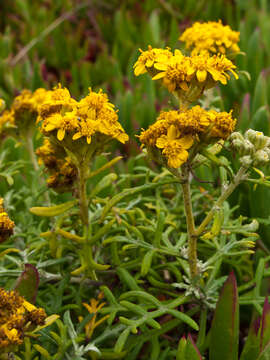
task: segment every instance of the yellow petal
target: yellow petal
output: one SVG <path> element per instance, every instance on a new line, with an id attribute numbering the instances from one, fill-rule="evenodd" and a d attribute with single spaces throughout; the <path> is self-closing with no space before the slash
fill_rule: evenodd
<path id="1" fill-rule="evenodd" d="M 177 128 L 173 125 L 171 125 L 168 130 L 167 136 L 168 138 L 168 140 L 173 140 L 177 138 L 178 132 Z"/>
<path id="2" fill-rule="evenodd" d="M 79 133 L 74 134 L 72 138 L 72 140 L 76 140 L 82 137 L 82 134 L 78 132 Z"/>
<path id="3" fill-rule="evenodd" d="M 57 138 L 60 142 L 61 141 L 64 139 L 65 134 L 65 130 L 63 129 L 59 129 L 57 133 Z"/>
<path id="4" fill-rule="evenodd" d="M 145 73 L 146 71 L 145 66 L 142 64 L 137 66 L 136 67 L 134 70 L 135 77 L 136 76 L 138 76 Z"/>
<path id="5" fill-rule="evenodd" d="M 207 75 L 207 71 L 205 70 L 197 70 L 196 75 L 199 82 L 202 82 L 206 80 Z"/>
<path id="6" fill-rule="evenodd" d="M 192 137 L 189 135 L 185 136 L 184 137 L 179 139 L 178 142 L 184 149 L 188 149 L 192 146 L 194 141 Z"/>
<path id="7" fill-rule="evenodd" d="M 161 137 L 156 140 L 156 147 L 161 148 L 161 149 L 165 147 L 168 141 L 167 137 L 164 135 L 161 136 Z"/>
<path id="8" fill-rule="evenodd" d="M 156 63 L 154 66 L 155 69 L 163 71 L 166 71 L 168 67 L 167 64 L 163 63 Z"/>
<path id="9" fill-rule="evenodd" d="M 87 137 L 87 143 L 90 144 L 91 142 L 91 136 Z"/>
<path id="10" fill-rule="evenodd" d="M 55 129 L 57 127 L 55 125 L 50 123 L 51 124 L 47 124 L 45 127 L 45 131 L 51 131 Z"/>
<path id="11" fill-rule="evenodd" d="M 157 80 L 162 78 L 167 74 L 165 72 L 161 72 L 157 74 L 151 79 L 153 80 Z"/>
<path id="12" fill-rule="evenodd" d="M 146 63 L 144 64 L 148 67 L 152 67 L 154 62 L 155 61 L 151 59 L 147 59 Z"/>

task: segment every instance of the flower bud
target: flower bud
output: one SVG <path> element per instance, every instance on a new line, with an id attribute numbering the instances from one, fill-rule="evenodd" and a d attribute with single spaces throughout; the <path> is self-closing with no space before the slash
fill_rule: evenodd
<path id="1" fill-rule="evenodd" d="M 246 155 L 240 158 L 240 162 L 243 166 L 248 167 L 252 164 L 253 160 L 250 155 Z"/>
<path id="2" fill-rule="evenodd" d="M 237 138 L 235 139 L 233 139 L 231 144 L 232 144 L 233 149 L 237 151 L 241 154 L 243 154 L 244 148 L 244 142 Z"/>
<path id="3" fill-rule="evenodd" d="M 233 132 L 230 136 L 229 140 L 234 141 L 234 140 L 238 140 L 242 142 L 244 141 L 244 138 L 242 134 L 238 132 Z"/>
<path id="4" fill-rule="evenodd" d="M 266 151 L 262 150 L 258 150 L 254 155 L 254 166 L 260 166 L 265 165 L 268 161 L 269 163 L 269 157 Z"/>
<path id="5" fill-rule="evenodd" d="M 265 147 L 268 141 L 266 136 L 264 136 L 263 132 L 255 131 L 251 129 L 250 129 L 245 133 L 245 137 L 257 148 L 255 149 L 261 149 Z"/>
<path id="6" fill-rule="evenodd" d="M 265 152 L 266 152 L 270 160 L 270 148 L 269 147 L 265 147 L 263 150 Z"/>
<path id="7" fill-rule="evenodd" d="M 247 155 L 251 155 L 252 154 L 255 152 L 255 148 L 254 146 L 249 140 L 245 139 L 244 142 L 243 147 L 244 145 L 244 149 L 243 154 Z"/>

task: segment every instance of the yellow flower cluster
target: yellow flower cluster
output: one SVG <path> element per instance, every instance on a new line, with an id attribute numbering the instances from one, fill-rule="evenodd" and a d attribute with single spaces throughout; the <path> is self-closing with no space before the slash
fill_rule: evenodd
<path id="1" fill-rule="evenodd" d="M 17 346 L 22 344 L 26 332 L 31 329 L 32 330 L 38 325 L 43 325 L 46 318 L 46 314 L 44 310 L 40 308 L 39 309 L 27 301 L 17 293 L 14 291 L 6 291 L 0 287 L 0 345 L 1 353 L 6 352 L 12 351 L 13 347 Z"/>
<path id="2" fill-rule="evenodd" d="M 187 149 L 191 148 L 194 141 L 207 142 L 215 141 L 219 139 L 226 139 L 234 129 L 236 122 L 231 113 L 223 112 L 217 112 L 213 110 L 207 111 L 199 106 L 195 106 L 182 112 L 173 110 L 165 112 L 161 112 L 156 122 L 145 131 L 143 131 L 139 137 L 142 144 L 146 145 L 150 152 L 154 149 L 162 149 L 162 154 L 167 160 L 168 166 L 172 168 L 177 168 L 187 161 L 188 157 Z"/>
<path id="3" fill-rule="evenodd" d="M 44 102 L 40 108 L 39 117 L 39 121 L 42 121 L 42 133 L 47 136 L 52 136 L 59 142 L 66 140 L 65 146 L 79 139 L 85 140 L 87 144 L 91 143 L 93 136 L 97 146 L 111 139 L 114 138 L 123 143 L 128 140 L 128 136 L 124 131 L 118 120 L 117 112 L 114 109 L 114 105 L 109 102 L 107 95 L 100 90 L 97 94 L 90 89 L 89 95 L 78 102 L 70 96 L 69 90 L 58 87 L 51 91 L 48 91 Z"/>
<path id="4" fill-rule="evenodd" d="M 9 110 L 5 110 L 0 118 L 0 133 L 5 130 L 9 129 L 11 134 L 16 136 L 20 136 L 32 131 L 34 129 L 39 107 L 43 103 L 46 93 L 46 89 L 40 88 L 33 92 L 33 93 L 29 90 L 23 90 L 20 95 L 15 98 Z"/>
<path id="5" fill-rule="evenodd" d="M 40 165 L 44 164 L 47 170 L 50 175 L 47 181 L 48 187 L 53 188 L 55 191 L 60 192 L 70 191 L 72 188 L 77 178 L 77 170 L 69 158 L 61 147 L 51 143 L 49 139 L 45 138 L 42 146 L 37 149 L 36 153 L 38 157 L 38 161 Z"/>
<path id="6" fill-rule="evenodd" d="M 136 76 L 148 71 L 154 80 L 162 79 L 164 85 L 171 92 L 177 92 L 179 96 L 185 97 L 192 101 L 201 96 L 204 89 L 208 89 L 214 86 L 218 81 L 225 85 L 230 77 L 229 72 L 233 74 L 235 78 L 239 78 L 235 71 L 236 66 L 228 59 L 223 55 L 218 55 L 210 56 L 206 53 L 190 56 L 184 56 L 180 50 L 175 50 L 173 54 L 169 50 L 165 50 L 167 55 L 162 55 L 157 52 L 155 57 L 150 57 L 150 56 L 154 50 L 162 50 L 160 49 L 154 49 L 142 52 L 134 66 L 134 72 Z M 151 65 L 151 67 L 146 64 Z"/>
<path id="7" fill-rule="evenodd" d="M 232 30 L 228 25 L 224 26 L 221 21 L 217 22 L 209 21 L 210 22 L 203 23 L 195 22 L 192 26 L 185 30 L 183 34 L 180 36 L 179 40 L 185 42 L 187 49 L 192 49 L 192 55 L 196 55 L 200 53 L 204 53 L 206 52 L 212 54 L 219 53 L 228 55 L 238 53 L 240 50 L 238 45 L 240 33 Z"/>
<path id="8" fill-rule="evenodd" d="M 9 219 L 8 215 L 5 211 L 4 207 L 3 206 L 3 200 L 4 199 L 0 198 L 0 243 L 4 242 L 5 240 L 13 234 L 13 229 L 15 225 L 14 222 Z"/>
<path id="9" fill-rule="evenodd" d="M 140 49 L 139 50 L 141 54 L 138 59 L 136 63 L 134 65 L 134 72 L 136 76 L 138 76 L 147 72 L 155 74 L 154 73 L 156 72 L 155 68 L 155 64 L 158 62 L 165 62 L 171 58 L 173 54 L 172 53 L 169 48 L 166 49 L 152 48 L 149 44 L 147 52 Z"/>

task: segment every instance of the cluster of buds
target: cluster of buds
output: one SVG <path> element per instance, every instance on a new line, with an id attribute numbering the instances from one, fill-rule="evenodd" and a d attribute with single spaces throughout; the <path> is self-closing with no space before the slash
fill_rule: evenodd
<path id="1" fill-rule="evenodd" d="M 250 129 L 245 132 L 243 136 L 240 132 L 233 132 L 230 137 L 231 145 L 233 150 L 238 152 L 240 156 L 240 161 L 242 165 L 246 167 L 253 166 L 257 167 L 266 165 L 270 159 L 270 137 L 265 136 L 262 132 L 257 131 Z"/>

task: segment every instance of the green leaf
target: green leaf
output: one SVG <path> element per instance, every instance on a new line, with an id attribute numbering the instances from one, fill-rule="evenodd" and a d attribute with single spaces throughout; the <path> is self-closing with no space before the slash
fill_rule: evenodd
<path id="1" fill-rule="evenodd" d="M 107 175 L 100 181 L 98 183 L 91 192 L 89 197 L 92 198 L 98 194 L 101 191 L 112 184 L 112 182 L 113 182 L 117 179 L 117 175 L 115 173 L 111 173 Z"/>
<path id="2" fill-rule="evenodd" d="M 185 350 L 187 342 L 186 338 L 185 337 L 184 335 L 180 340 L 178 346 L 177 352 L 176 355 L 176 360 L 185 360 Z"/>
<path id="3" fill-rule="evenodd" d="M 222 289 L 216 308 L 211 328 L 211 335 L 209 351 L 209 360 L 238 360 L 239 323 L 239 310 L 237 286 L 236 279 L 232 272 L 229 276 Z"/>
<path id="4" fill-rule="evenodd" d="M 252 105 L 252 114 L 256 114 L 254 113 L 261 107 L 267 105 L 267 88 L 265 76 L 261 73 L 258 78 L 256 84 L 254 92 L 253 100 Z"/>
<path id="5" fill-rule="evenodd" d="M 52 217 L 55 216 L 60 215 L 69 210 L 77 203 L 77 200 L 72 200 L 59 205 L 48 207 L 34 207 L 30 208 L 30 212 L 38 216 Z"/>
<path id="6" fill-rule="evenodd" d="M 269 342 L 263 351 L 256 360 L 269 360 L 270 358 L 270 342 Z"/>
<path id="7" fill-rule="evenodd" d="M 248 336 L 245 343 L 243 350 L 241 354 L 240 360 L 252 360 L 256 359 L 259 354 L 260 348 L 260 340 L 259 333 L 260 323 L 260 319 L 255 319 L 257 320 L 252 321 L 252 323 L 249 330 Z"/>
<path id="8" fill-rule="evenodd" d="M 148 272 L 151 267 L 152 261 L 153 256 L 155 252 L 155 250 L 149 250 L 145 255 L 142 261 L 141 270 L 141 274 L 142 276 L 146 276 Z"/>
<path id="9" fill-rule="evenodd" d="M 36 267 L 30 264 L 25 264 L 25 269 L 17 280 L 16 284 L 14 289 L 22 296 L 28 301 L 32 303 L 35 303 L 37 294 L 37 291 L 39 283 L 39 275 L 37 270 Z"/>
<path id="10" fill-rule="evenodd" d="M 202 357 L 190 334 L 188 336 L 186 345 L 185 350 L 185 360 L 202 360 Z"/>
<path id="11" fill-rule="evenodd" d="M 128 326 L 128 328 L 124 330 L 118 338 L 118 339 L 115 345 L 114 350 L 117 353 L 121 353 L 122 350 L 128 337 L 130 333 L 131 330 Z"/>

